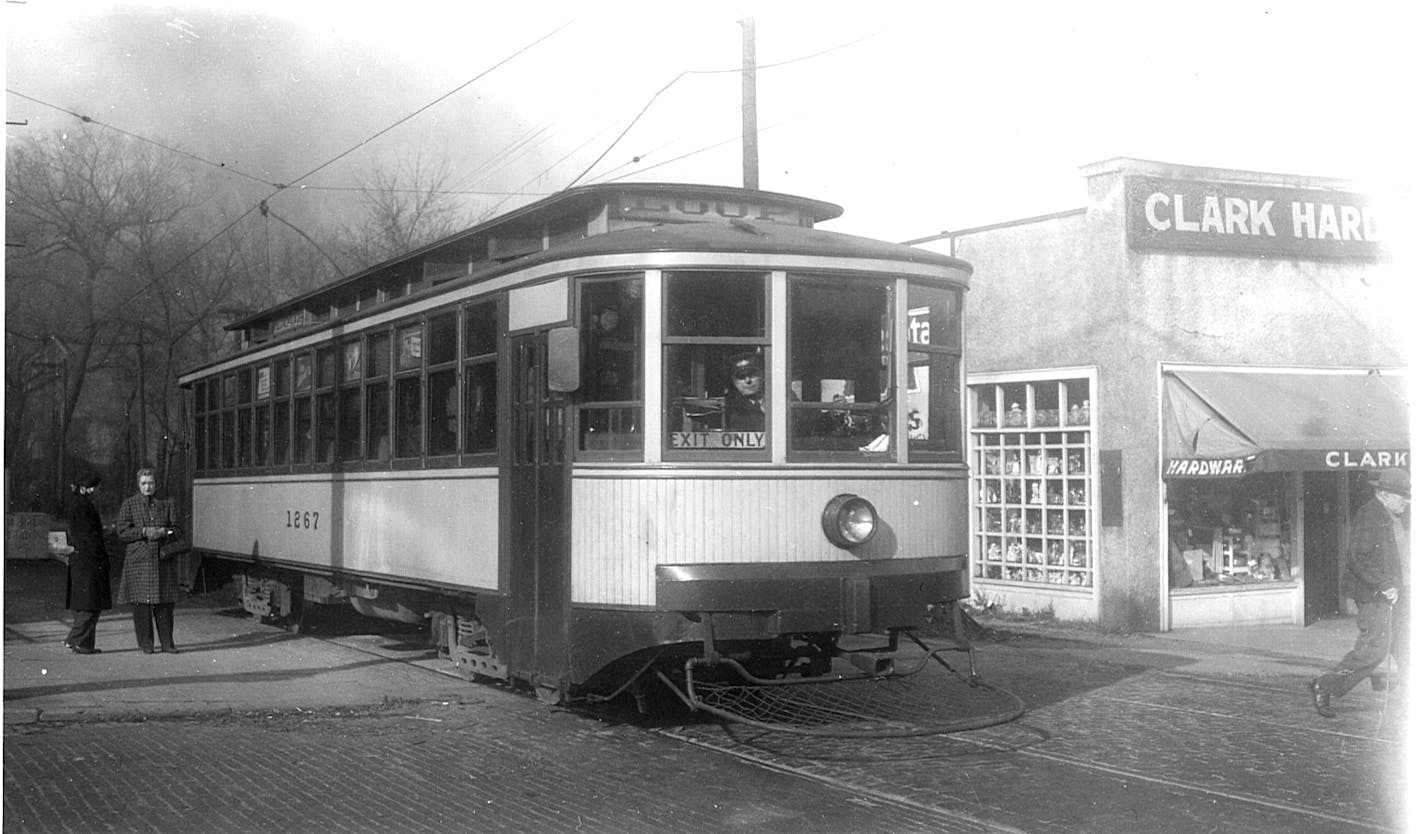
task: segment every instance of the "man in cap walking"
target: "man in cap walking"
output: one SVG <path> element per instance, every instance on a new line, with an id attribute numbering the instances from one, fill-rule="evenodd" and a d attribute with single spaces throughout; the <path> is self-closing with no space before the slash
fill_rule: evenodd
<path id="1" fill-rule="evenodd" d="M 1382 471 L 1371 483 L 1376 495 L 1359 509 L 1351 520 L 1345 577 L 1347 594 L 1358 603 L 1358 637 L 1353 649 L 1344 656 L 1335 670 L 1313 679 L 1308 685 L 1318 714 L 1331 719 L 1336 715 L 1330 699 L 1342 697 L 1368 676 L 1377 690 L 1385 688 L 1384 676 L 1371 673 L 1392 654 L 1402 672 L 1407 664 L 1409 557 L 1409 535 L 1407 511 L 1410 501 L 1410 483 L 1407 471 L 1393 467 Z"/>

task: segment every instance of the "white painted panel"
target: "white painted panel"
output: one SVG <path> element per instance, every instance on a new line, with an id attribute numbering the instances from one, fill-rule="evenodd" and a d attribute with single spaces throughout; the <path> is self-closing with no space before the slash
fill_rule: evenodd
<path id="1" fill-rule="evenodd" d="M 546 283 L 513 289 L 509 295 L 509 329 L 513 331 L 566 321 L 569 314 L 568 296 L 569 284 L 567 279 L 560 279 Z"/>
<path id="2" fill-rule="evenodd" d="M 907 558 L 962 554 L 967 527 L 964 479 L 873 477 L 640 477 L 623 475 L 574 477 L 572 496 L 572 593 L 574 602 L 648 606 L 654 603 L 654 568 L 659 564 L 831 561 L 864 558 Z M 821 512 L 832 496 L 848 492 L 870 499 L 879 512 L 884 525 L 870 544 L 853 553 L 830 545 L 820 527 Z"/>
<path id="3" fill-rule="evenodd" d="M 498 479 L 492 475 L 477 477 L 429 477 L 333 480 L 326 478 L 255 482 L 198 482 L 194 488 L 194 544 L 198 547 L 331 568 L 384 574 L 480 588 L 498 588 Z"/>

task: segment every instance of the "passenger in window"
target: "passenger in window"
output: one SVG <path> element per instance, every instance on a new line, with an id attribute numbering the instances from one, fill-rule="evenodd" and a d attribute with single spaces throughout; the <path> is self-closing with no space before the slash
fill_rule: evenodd
<path id="1" fill-rule="evenodd" d="M 755 353 L 741 353 L 730 358 L 728 371 L 732 384 L 727 393 L 725 404 L 726 431 L 765 431 L 764 376 L 760 358 Z"/>

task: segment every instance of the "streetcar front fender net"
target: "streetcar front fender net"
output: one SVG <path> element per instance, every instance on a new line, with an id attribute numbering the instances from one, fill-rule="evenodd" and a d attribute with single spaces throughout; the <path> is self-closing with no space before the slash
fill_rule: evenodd
<path id="1" fill-rule="evenodd" d="M 691 658 L 684 664 L 684 679 L 680 685 L 661 672 L 659 676 L 688 706 L 733 722 L 778 732 L 829 737 L 893 738 L 959 732 L 1010 722 L 1021 716 L 1027 708 L 1018 696 L 982 680 L 976 673 L 960 674 L 942 656 L 964 648 L 931 649 L 915 639 L 924 652 L 903 671 L 855 673 L 855 667 L 847 667 L 847 673 L 810 678 L 761 679 L 749 673 L 740 663 L 727 657 Z"/>

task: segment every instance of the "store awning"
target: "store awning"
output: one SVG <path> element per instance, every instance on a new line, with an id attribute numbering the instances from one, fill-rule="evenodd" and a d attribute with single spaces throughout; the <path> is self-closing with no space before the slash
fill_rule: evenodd
<path id="1" fill-rule="evenodd" d="M 1374 373 L 1304 373 L 1195 371 L 1178 370 L 1164 374 L 1164 478 L 1232 477 L 1259 472 L 1310 470 L 1369 470 L 1409 466 L 1408 402 L 1404 377 Z"/>

